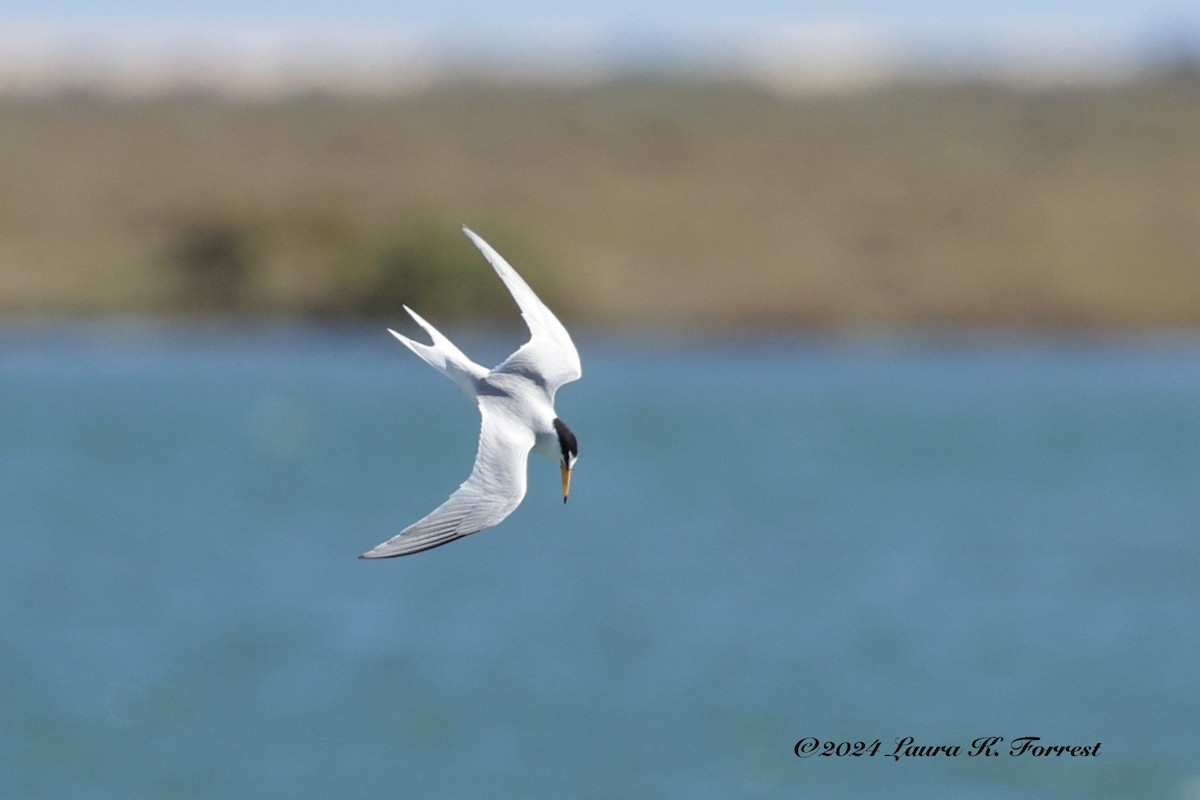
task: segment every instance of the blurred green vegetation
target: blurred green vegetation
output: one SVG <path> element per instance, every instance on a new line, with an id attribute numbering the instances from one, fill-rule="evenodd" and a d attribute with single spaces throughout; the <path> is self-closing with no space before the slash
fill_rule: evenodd
<path id="1" fill-rule="evenodd" d="M 689 327 L 990 325 L 1056 327 L 1197 326 L 1200 322 L 1200 77 L 1186 71 L 1102 87 L 1035 89 L 982 84 L 897 84 L 864 93 L 792 97 L 750 84 L 637 77 L 584 86 L 458 83 L 395 96 L 298 95 L 250 102 L 196 94 L 124 100 L 80 93 L 0 98 L 0 313 L 274 314 L 399 317 L 404 303 L 428 317 L 512 315 L 501 285 L 458 227 L 467 223 L 506 255 L 552 307 L 578 324 Z"/>

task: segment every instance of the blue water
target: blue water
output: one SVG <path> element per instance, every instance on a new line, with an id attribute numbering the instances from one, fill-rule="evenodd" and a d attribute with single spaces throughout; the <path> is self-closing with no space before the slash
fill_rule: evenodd
<path id="1" fill-rule="evenodd" d="M 654 340 L 579 336 L 586 378 L 559 393 L 559 412 L 579 436 L 581 455 L 569 504 L 563 507 L 556 464 L 534 457 L 527 500 L 501 527 L 410 558 L 367 563 L 355 557 L 433 508 L 468 474 L 478 415 L 448 382 L 376 330 L 48 324 L 0 327 L 0 798 L 727 798 L 731 797 L 1200 798 L 1200 342 L 1194 338 L 1086 339 L 991 338 Z M 882 743 L 875 757 L 795 757 L 800 738 Z M 1102 749 L 1093 757 L 1011 757 L 1007 743 L 1019 736 Z M 517 333 L 459 335 L 467 352 L 494 362 L 521 339 Z M 963 747 L 957 756 L 890 758 L 897 738 Z M 999 757 L 968 756 L 971 740 L 1003 735 Z"/>

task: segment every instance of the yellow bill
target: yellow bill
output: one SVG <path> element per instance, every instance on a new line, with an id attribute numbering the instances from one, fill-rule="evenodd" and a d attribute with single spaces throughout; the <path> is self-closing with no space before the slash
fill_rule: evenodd
<path id="1" fill-rule="evenodd" d="M 564 462 L 560 461 L 560 467 L 562 478 L 563 499 L 566 504 L 570 492 L 571 476 L 571 471 Z"/>

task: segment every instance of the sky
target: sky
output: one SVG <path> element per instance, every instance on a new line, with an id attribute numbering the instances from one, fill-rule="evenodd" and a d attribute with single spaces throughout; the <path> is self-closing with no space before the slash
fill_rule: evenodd
<path id="1" fill-rule="evenodd" d="M 264 82 L 338 74 L 357 80 L 433 73 L 448 65 L 589 73 L 617 66 L 726 67 L 782 79 L 796 75 L 850 81 L 907 67 L 1036 75 L 1101 76 L 1125 73 L 1151 59 L 1200 52 L 1200 0 L 983 0 L 861 0 L 790 2 L 775 0 L 637 2 L 630 0 L 578 3 L 520 0 L 499 3 L 468 0 L 388 2 L 381 0 L 214 0 L 205 3 L 138 0 L 0 0 L 0 86 L 32 85 L 82 73 L 126 80 L 203 73 L 225 81 L 248 75 Z"/>
<path id="2" fill-rule="evenodd" d="M 720 20 L 749 17 L 781 19 L 827 16 L 877 16 L 894 19 L 922 17 L 954 20 L 1003 16 L 1094 16 L 1135 21 L 1145 16 L 1197 15 L 1197 3 L 1184 0 L 1012 0 L 985 0 L 978 2 L 943 0 L 810 0 L 806 2 L 785 2 L 781 0 L 662 0 L 653 3 L 630 0 L 608 0 L 602 3 L 574 3 L 545 0 L 511 0 L 502 3 L 479 0 L 432 0 L 388 2 L 384 0 L 217 0 L 206 2 L 154 2 L 150 0 L 2 0 L 0 14 L 6 18 L 35 17 L 74 17 L 91 20 L 141 20 L 171 17 L 217 17 L 251 19 L 344 19 L 382 23 L 411 21 L 416 23 L 453 24 L 475 21 L 490 25 L 511 20 L 534 20 L 543 18 L 607 20 L 621 24 L 683 25 L 698 17 Z"/>

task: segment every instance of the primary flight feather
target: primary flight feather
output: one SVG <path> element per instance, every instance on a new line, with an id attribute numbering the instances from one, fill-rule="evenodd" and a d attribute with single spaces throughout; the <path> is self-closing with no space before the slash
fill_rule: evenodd
<path id="1" fill-rule="evenodd" d="M 419 357 L 454 381 L 461 391 L 477 404 L 482 418 L 477 455 L 470 476 L 441 506 L 387 541 L 362 554 L 360 558 L 387 558 L 412 554 L 438 546 L 498 524 L 520 504 L 526 494 L 526 469 L 529 452 L 535 451 L 560 462 L 564 503 L 569 495 L 572 471 L 578 456 L 577 437 L 558 417 L 553 405 L 558 387 L 582 377 L 579 355 L 566 329 L 519 275 L 490 245 L 468 228 L 462 228 L 488 260 L 514 298 L 530 331 L 531 339 L 492 370 L 475 363 L 417 313 L 405 306 L 406 312 L 431 336 L 429 346 L 392 331 L 388 331 Z"/>

